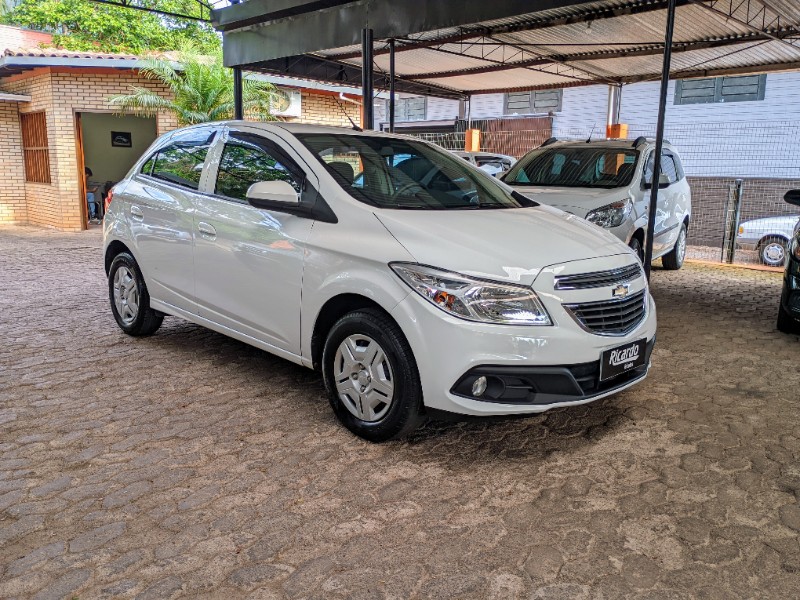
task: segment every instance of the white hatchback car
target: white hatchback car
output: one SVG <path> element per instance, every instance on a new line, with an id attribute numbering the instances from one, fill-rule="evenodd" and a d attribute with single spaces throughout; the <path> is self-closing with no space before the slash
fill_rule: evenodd
<path id="1" fill-rule="evenodd" d="M 785 264 L 788 253 L 788 248 L 795 229 L 800 219 L 799 215 L 783 215 L 785 216 L 768 217 L 750 220 L 740 223 L 736 240 L 737 247 L 746 250 L 757 251 L 759 259 L 765 265 L 779 267 Z"/>
<path id="2" fill-rule="evenodd" d="M 132 336 L 155 333 L 165 315 L 176 315 L 321 372 L 336 416 L 355 434 L 377 442 L 407 433 L 436 411 L 474 415 L 537 413 L 551 408 L 585 403 L 629 387 L 646 376 L 656 331 L 656 310 L 640 265 L 628 248 L 611 235 L 574 216 L 534 202 L 430 143 L 398 136 L 307 125 L 230 122 L 189 127 L 161 137 L 115 188 L 104 222 L 105 263 L 112 312 L 121 329 Z"/>
<path id="3" fill-rule="evenodd" d="M 642 259 L 648 220 L 655 142 L 640 136 L 635 141 L 623 140 L 576 141 L 564 142 L 552 138 L 520 159 L 502 179 L 518 191 L 536 200 L 579 216 L 608 230 L 632 248 Z M 691 214 L 691 192 L 676 149 L 666 141 L 663 145 L 653 245 L 653 259 L 661 257 L 664 269 L 680 269 L 685 258 L 686 240 Z"/>

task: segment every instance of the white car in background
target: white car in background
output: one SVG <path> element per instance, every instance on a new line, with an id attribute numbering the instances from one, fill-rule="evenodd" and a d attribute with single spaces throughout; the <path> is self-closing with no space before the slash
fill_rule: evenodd
<path id="1" fill-rule="evenodd" d="M 757 251 L 759 259 L 764 265 L 777 267 L 783 266 L 786 260 L 789 242 L 792 238 L 794 229 L 800 219 L 800 215 L 784 215 L 786 216 L 769 217 L 750 220 L 740 223 L 736 240 L 737 247 L 746 250 Z"/>
<path id="2" fill-rule="evenodd" d="M 406 434 L 436 411 L 474 415 L 527 414 L 590 402 L 634 385 L 647 375 L 656 331 L 656 309 L 640 264 L 631 251 L 613 236 L 576 217 L 535 202 L 434 145 L 406 137 L 310 125 L 234 121 L 193 126 L 161 136 L 115 188 L 104 221 L 104 252 L 111 312 L 122 331 L 135 337 L 155 333 L 166 314 L 181 317 L 299 364 L 321 370 L 334 413 L 347 428 L 368 440 L 381 441 Z M 310 398 L 294 397 L 298 418 Z"/>
<path id="3" fill-rule="evenodd" d="M 655 141 L 641 137 L 634 140 L 560 141 L 552 138 L 520 159 L 501 179 L 526 196 L 584 218 L 606 229 L 628 245 L 643 259 L 650 200 Z M 685 259 L 687 234 L 691 215 L 691 192 L 676 149 L 666 141 L 663 145 L 653 245 L 653 259 L 661 258 L 665 269 L 679 269 Z"/>
<path id="4" fill-rule="evenodd" d="M 453 153 L 485 171 L 489 174 L 495 177 L 511 168 L 517 161 L 517 159 L 508 155 L 494 153 L 482 152 L 453 151 Z"/>

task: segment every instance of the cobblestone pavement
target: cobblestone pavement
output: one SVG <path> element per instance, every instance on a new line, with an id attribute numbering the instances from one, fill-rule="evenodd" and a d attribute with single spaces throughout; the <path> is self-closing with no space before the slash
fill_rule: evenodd
<path id="1" fill-rule="evenodd" d="M 174 318 L 150 339 L 130 339 L 119 332 L 108 309 L 97 232 L 72 235 L 9 227 L 0 230 L 0 598 L 456 598 L 788 598 L 800 596 L 800 442 L 800 339 L 773 330 L 780 278 L 772 273 L 688 264 L 681 272 L 653 272 L 660 323 L 651 376 L 646 382 L 609 400 L 521 420 L 429 425 L 405 441 L 374 446 L 356 439 L 334 421 L 317 374 Z"/>

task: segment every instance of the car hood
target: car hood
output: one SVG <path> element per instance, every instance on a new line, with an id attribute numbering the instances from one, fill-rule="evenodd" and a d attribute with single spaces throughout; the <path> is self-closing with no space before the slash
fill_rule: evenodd
<path id="1" fill-rule="evenodd" d="M 513 186 L 514 190 L 538 202 L 584 217 L 592 210 L 622 199 L 629 196 L 625 188 L 606 189 L 567 187 L 514 186 Z"/>
<path id="2" fill-rule="evenodd" d="M 428 211 L 424 210 L 380 210 L 375 213 L 381 223 L 408 251 L 418 263 L 478 277 L 530 285 L 542 269 L 551 265 L 591 258 L 629 253 L 628 248 L 613 235 L 577 217 L 546 206 L 532 208 Z"/>

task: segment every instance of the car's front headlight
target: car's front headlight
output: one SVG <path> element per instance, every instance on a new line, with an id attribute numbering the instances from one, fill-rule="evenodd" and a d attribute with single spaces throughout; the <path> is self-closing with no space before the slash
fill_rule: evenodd
<path id="1" fill-rule="evenodd" d="M 605 228 L 610 228 L 619 226 L 629 215 L 632 209 L 632 203 L 629 198 L 625 198 L 594 210 L 588 213 L 586 217 L 588 221 Z"/>
<path id="2" fill-rule="evenodd" d="M 534 291 L 528 287 L 485 281 L 446 271 L 410 263 L 391 263 L 390 267 L 403 281 L 424 298 L 447 313 L 463 319 L 488 323 L 519 325 L 550 325 L 551 321 L 545 309 Z"/>

